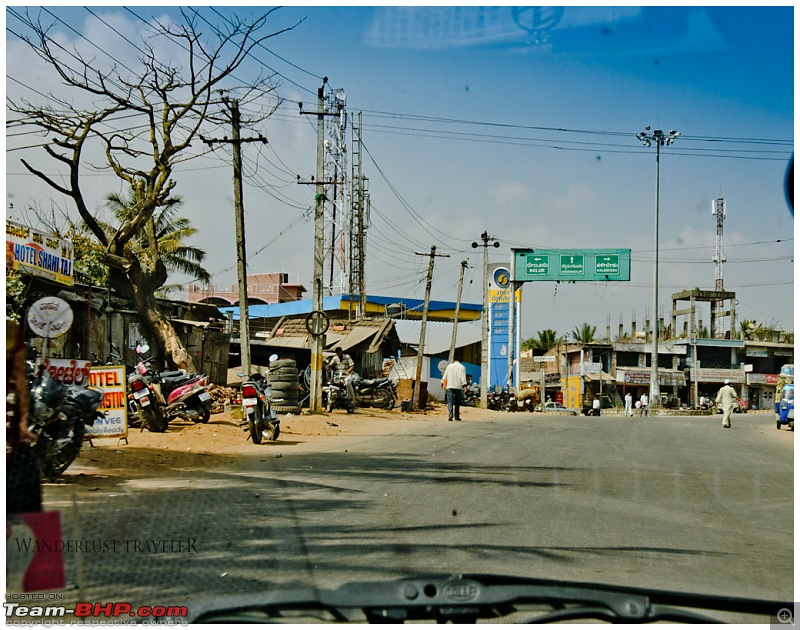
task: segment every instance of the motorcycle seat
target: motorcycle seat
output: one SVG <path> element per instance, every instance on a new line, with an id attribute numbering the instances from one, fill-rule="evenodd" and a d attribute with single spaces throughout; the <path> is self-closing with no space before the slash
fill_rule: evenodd
<path id="1" fill-rule="evenodd" d="M 186 371 L 180 370 L 175 370 L 173 371 L 169 371 L 159 372 L 159 376 L 164 379 L 173 378 L 187 375 Z"/>
<path id="2" fill-rule="evenodd" d="M 198 379 L 197 375 L 180 374 L 182 375 L 172 377 L 164 378 L 162 375 L 162 384 L 168 389 L 172 389 L 181 385 L 189 383 Z"/>
<path id="3" fill-rule="evenodd" d="M 388 377 L 381 377 L 383 378 L 367 379 L 363 379 L 359 380 L 357 384 L 358 386 L 375 387 L 381 386 L 390 382 L 391 379 Z"/>

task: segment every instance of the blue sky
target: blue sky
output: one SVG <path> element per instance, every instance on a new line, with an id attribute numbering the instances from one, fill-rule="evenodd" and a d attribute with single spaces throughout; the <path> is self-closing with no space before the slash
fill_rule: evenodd
<path id="1" fill-rule="evenodd" d="M 652 263 L 656 173 L 655 148 L 645 149 L 634 135 L 646 127 L 680 130 L 681 138 L 662 151 L 660 190 L 660 311 L 668 319 L 671 293 L 689 287 L 713 288 L 715 225 L 710 209 L 714 198 L 726 199 L 724 288 L 737 292 L 737 316 L 793 329 L 793 219 L 784 195 L 785 172 L 793 150 L 794 110 L 793 9 L 732 7 L 515 9 L 511 7 L 290 7 L 276 11 L 271 23 L 277 28 L 301 22 L 293 30 L 273 38 L 239 74 L 247 77 L 268 66 L 280 73 L 282 106 L 272 119 L 249 131 L 269 137 L 268 148 L 245 148 L 245 198 L 250 272 L 285 271 L 307 286 L 311 285 L 313 225 L 301 217 L 313 203 L 313 188 L 296 184 L 296 174 L 308 179 L 316 169 L 314 121 L 300 115 L 297 100 L 313 111 L 322 76 L 329 77 L 329 88 L 346 90 L 348 113 L 363 112 L 364 173 L 369 179 L 373 212 L 367 239 L 367 290 L 372 294 L 423 297 L 427 259 L 415 254 L 433 246 L 451 257 L 437 260 L 433 283 L 435 299 L 454 299 L 461 259 L 470 261 L 463 300 L 480 302 L 482 254 L 470 246 L 485 229 L 503 244 L 492 252 L 492 263 L 508 260 L 511 247 L 554 248 L 631 248 L 632 266 L 630 283 L 525 284 L 522 335 L 550 327 L 563 334 L 586 322 L 616 334 L 621 316 L 627 331 L 635 312 L 639 328 L 652 304 Z M 184 199 L 183 213 L 200 229 L 196 244 L 208 252 L 207 266 L 219 284 L 235 282 L 230 157 L 219 151 L 199 156 L 177 173 L 177 191 Z M 53 35 L 88 51 L 88 38 L 119 60 L 135 63 L 133 48 L 109 28 L 110 23 L 134 41 L 153 15 L 175 15 L 175 9 L 90 7 L 100 20 L 82 7 L 52 9 Z M 23 222 L 25 205 L 69 207 L 69 203 L 24 174 L 20 156 L 52 169 L 40 149 L 8 150 L 36 143 L 8 129 L 6 196 Z M 7 11 L 7 94 L 13 98 L 42 99 L 30 88 L 60 87 L 11 31 L 22 34 L 26 27 Z M 235 12 L 245 18 L 258 16 L 258 7 L 197 9 L 208 20 L 216 23 Z M 120 188 L 113 178 L 94 177 L 91 185 L 97 201 Z"/>

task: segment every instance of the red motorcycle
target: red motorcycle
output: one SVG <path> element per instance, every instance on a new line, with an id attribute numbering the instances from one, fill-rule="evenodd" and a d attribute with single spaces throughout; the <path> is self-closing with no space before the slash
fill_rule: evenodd
<path id="1" fill-rule="evenodd" d="M 207 376 L 202 374 L 189 374 L 182 370 L 173 371 L 157 372 L 150 369 L 150 361 L 141 357 L 136 367 L 136 371 L 152 389 L 156 396 L 156 400 L 166 424 L 173 418 L 179 418 L 198 423 L 206 423 L 210 418 L 212 406 L 211 397 L 207 390 Z M 150 347 L 146 346 L 137 347 L 137 354 L 141 355 L 148 351 Z"/>

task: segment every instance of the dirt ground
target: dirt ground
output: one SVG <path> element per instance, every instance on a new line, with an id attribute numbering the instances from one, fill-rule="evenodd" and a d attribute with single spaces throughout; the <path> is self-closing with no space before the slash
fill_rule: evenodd
<path id="1" fill-rule="evenodd" d="M 388 433 L 398 427 L 398 423 L 435 422 L 447 421 L 447 405 L 433 402 L 425 412 L 404 412 L 397 408 L 391 411 L 367 408 L 348 415 L 343 409 L 329 413 L 281 415 L 281 434 L 277 441 L 254 445 L 244 424 L 240 426 L 241 408 L 235 407 L 230 411 L 213 414 L 207 424 L 190 424 L 178 421 L 172 422 L 165 433 L 154 433 L 136 428 L 130 429 L 127 439 L 109 438 L 94 439 L 85 445 L 76 461 L 64 474 L 63 483 L 101 482 L 103 470 L 116 476 L 126 471 L 138 475 L 163 474 L 166 469 L 190 468 L 197 465 L 213 465 L 214 456 L 227 455 L 259 455 L 291 445 L 296 450 L 313 449 L 320 437 L 352 436 L 384 430 Z M 494 412 L 469 407 L 462 409 L 462 418 L 466 421 L 483 419 Z"/>

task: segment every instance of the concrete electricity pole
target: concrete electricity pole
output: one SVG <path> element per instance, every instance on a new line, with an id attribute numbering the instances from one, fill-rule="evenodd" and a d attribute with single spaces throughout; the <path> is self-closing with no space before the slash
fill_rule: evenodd
<path id="1" fill-rule="evenodd" d="M 430 259 L 426 285 L 426 290 L 423 311 L 420 340 L 419 344 L 416 371 L 416 380 L 412 402 L 412 406 L 415 410 L 420 408 L 421 394 L 421 383 L 424 348 L 427 320 L 430 298 L 435 257 L 437 257 L 435 245 L 431 247 L 431 254 L 426 254 L 415 252 L 416 255 L 424 256 L 429 255 Z M 440 257 L 449 257 L 449 255 L 437 255 Z"/>
<path id="2" fill-rule="evenodd" d="M 489 360 L 488 343 L 488 270 L 488 247 L 490 240 L 495 248 L 499 248 L 500 244 L 494 237 L 489 236 L 487 232 L 483 232 L 480 238 L 482 239 L 484 251 L 483 259 L 483 300 L 481 316 L 482 341 L 481 342 L 481 377 L 480 381 L 481 393 L 480 405 L 484 410 L 488 407 Z M 476 248 L 480 246 L 478 242 L 473 242 L 471 247 Z"/>
<path id="3" fill-rule="evenodd" d="M 454 320 L 450 348 L 448 356 L 448 364 L 453 363 L 455 356 L 455 351 L 457 340 L 457 329 L 459 320 L 460 308 L 463 284 L 465 270 L 468 265 L 468 260 L 461 261 L 461 267 L 454 316 Z"/>
<path id="4" fill-rule="evenodd" d="M 241 144 L 245 142 L 261 142 L 266 144 L 267 140 L 261 136 L 257 138 L 241 138 L 241 121 L 238 100 L 223 97 L 223 102 L 229 105 L 231 110 L 232 138 L 220 140 L 201 138 L 204 143 L 210 146 L 214 144 L 232 144 L 232 151 L 237 259 L 237 272 L 239 289 L 240 339 L 241 361 L 242 371 L 249 376 L 252 367 L 250 349 L 249 318 L 246 271 L 245 223 L 244 219 Z"/>

